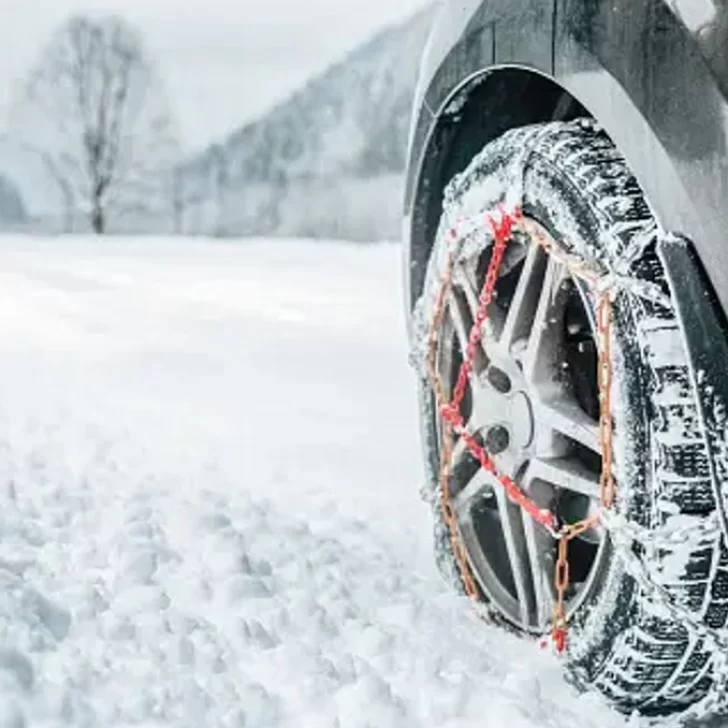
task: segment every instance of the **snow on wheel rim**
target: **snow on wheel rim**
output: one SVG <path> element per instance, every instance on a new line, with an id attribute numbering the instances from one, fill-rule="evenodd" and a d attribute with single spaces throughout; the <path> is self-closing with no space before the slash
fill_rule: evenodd
<path id="1" fill-rule="evenodd" d="M 599 509 L 601 462 L 594 303 L 584 285 L 567 271 L 566 265 L 521 234 L 516 234 L 509 246 L 496 287 L 497 296 L 485 326 L 462 408 L 469 430 L 491 454 L 499 472 L 509 475 L 541 506 L 555 512 L 563 523 L 576 523 Z M 478 584 L 494 608 L 514 627 L 534 635 L 548 632 L 555 600 L 554 571 L 557 545 L 552 536 L 521 511 L 471 456 L 462 439 L 454 444 L 449 494 L 468 561 Z M 452 289 L 447 297 L 436 366 L 451 395 L 478 306 L 478 299 L 490 255 L 490 247 L 460 259 L 454 265 Z M 592 529 L 570 543 L 569 554 L 573 585 L 567 595 L 568 616 L 572 615 L 600 585 L 599 574 L 609 548 L 605 530 Z"/>

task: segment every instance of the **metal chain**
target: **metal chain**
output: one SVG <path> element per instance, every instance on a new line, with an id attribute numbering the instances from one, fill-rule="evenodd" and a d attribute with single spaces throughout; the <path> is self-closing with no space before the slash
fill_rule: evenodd
<path id="1" fill-rule="evenodd" d="M 453 445 L 453 427 L 445 420 L 442 437 L 439 472 L 439 483 L 442 515 L 449 532 L 452 550 L 467 596 L 474 600 L 479 600 L 480 594 L 476 586 L 459 533 L 457 522 L 450 500 L 450 473 Z M 458 236 L 457 226 L 451 229 L 449 249 L 441 287 L 439 291 L 429 338 L 428 351 L 428 371 L 431 385 L 439 410 L 447 401 L 442 382 L 437 372 L 437 355 L 439 338 L 445 311 L 446 296 L 452 285 L 452 275 L 454 264 L 453 246 Z"/>
<path id="2" fill-rule="evenodd" d="M 452 397 L 449 402 L 437 366 L 438 346 L 449 292 L 452 288 L 457 246 L 462 237 L 461 222 L 472 231 L 478 228 L 473 218 L 461 219 L 451 229 L 444 273 L 436 301 L 428 342 L 427 375 L 443 422 L 439 474 L 442 514 L 449 532 L 452 550 L 466 593 L 473 601 L 481 602 L 481 595 L 468 560 L 450 494 L 454 440 L 457 435 L 480 465 L 505 492 L 509 500 L 517 504 L 558 541 L 554 578 L 556 597 L 551 626 L 551 638 L 557 653 L 563 653 L 567 649 L 568 629 L 566 596 L 570 583 L 569 542 L 586 531 L 600 524 L 611 533 L 615 548 L 621 555 L 625 569 L 657 610 L 661 610 L 686 626 L 700 639 L 723 655 L 728 654 L 728 630 L 709 627 L 674 599 L 663 585 L 656 583 L 643 559 L 633 547 L 638 543 L 644 548 L 669 548 L 688 543 L 695 544 L 723 536 L 718 516 L 696 523 L 681 523 L 675 527 L 666 526 L 650 531 L 630 521 L 613 509 L 617 493 L 617 484 L 613 474 L 613 442 L 614 426 L 612 412 L 613 358 L 612 352 L 613 290 L 618 287 L 663 305 L 670 305 L 662 293 L 646 282 L 636 281 L 615 273 L 600 273 L 556 244 L 539 225 L 523 217 L 518 207 L 510 214 L 500 208 L 497 215 L 487 215 L 485 220 L 492 234 L 491 258 L 478 302 L 478 307 Z M 511 478 L 499 472 L 489 453 L 467 429 L 460 410 L 495 290 L 504 254 L 516 231 L 523 233 L 528 241 L 543 248 L 549 256 L 566 267 L 570 274 L 585 283 L 595 296 L 598 358 L 597 380 L 600 407 L 599 436 L 602 464 L 600 479 L 600 508 L 593 516 L 573 524 L 559 524 L 555 514 L 538 506 Z M 691 716 L 700 717 L 702 710 L 725 704 L 724 689 L 728 682 L 728 658 L 717 659 L 718 684 L 705 698 L 682 715 L 681 721 Z M 481 612 L 487 620 L 490 614 Z"/>
<path id="3" fill-rule="evenodd" d="M 685 521 L 680 520 L 677 525 L 665 524 L 652 529 L 640 525 L 627 519 L 626 515 L 613 512 L 603 513 L 601 515 L 601 523 L 610 531 L 618 531 L 631 543 L 638 543 L 643 546 L 665 550 L 670 550 L 680 547 L 688 547 L 691 551 L 697 549 L 722 537 L 722 522 L 719 514 L 715 511 L 705 517 L 684 517 Z"/>
<path id="4" fill-rule="evenodd" d="M 599 514 L 573 524 L 559 525 L 555 514 L 539 506 L 512 479 L 498 471 L 490 455 L 467 430 L 460 410 L 491 303 L 493 299 L 503 257 L 516 229 L 523 231 L 531 242 L 544 248 L 548 254 L 566 265 L 571 274 L 583 280 L 599 293 L 597 320 L 599 357 L 598 380 L 600 404 L 600 442 L 602 454 L 602 471 L 600 479 L 601 507 L 611 509 L 616 493 L 616 484 L 612 472 L 612 438 L 613 424 L 611 410 L 612 361 L 611 346 L 612 304 L 609 290 L 598 290 L 601 277 L 577 258 L 564 252 L 539 228 L 522 216 L 520 208 L 509 214 L 501 208 L 496 215 L 486 215 L 486 222 L 491 229 L 493 244 L 490 261 L 478 302 L 478 307 L 451 401 L 446 397 L 444 385 L 437 369 L 437 353 L 447 297 L 451 289 L 455 259 L 454 249 L 459 237 L 457 224 L 451 229 L 444 273 L 436 301 L 428 343 L 428 377 L 443 424 L 439 477 L 442 513 L 449 531 L 452 549 L 467 595 L 474 599 L 480 597 L 460 534 L 456 516 L 450 500 L 450 484 L 454 435 L 461 437 L 471 454 L 505 491 L 509 500 L 517 504 L 550 533 L 559 543 L 554 578 L 557 597 L 552 622 L 552 637 L 558 653 L 565 651 L 567 638 L 566 595 L 570 582 L 568 547 L 570 541 L 599 523 Z"/>
<path id="5" fill-rule="evenodd" d="M 690 610 L 676 602 L 663 585 L 656 583 L 643 559 L 633 551 L 634 542 L 618 532 L 614 532 L 612 537 L 619 552 L 626 571 L 634 580 L 642 590 L 644 594 L 649 596 L 650 602 L 657 610 L 661 610 L 676 621 L 682 624 L 698 637 L 704 639 L 707 645 L 716 648 L 721 652 L 728 654 L 728 633 L 725 628 L 721 629 L 712 627 L 703 623 Z"/>

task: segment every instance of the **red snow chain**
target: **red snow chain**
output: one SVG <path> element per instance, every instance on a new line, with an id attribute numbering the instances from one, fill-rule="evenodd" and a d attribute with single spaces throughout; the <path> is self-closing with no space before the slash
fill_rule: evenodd
<path id="1" fill-rule="evenodd" d="M 556 596 L 551 633 L 556 650 L 560 653 L 565 650 L 567 641 L 566 593 L 569 583 L 568 545 L 571 540 L 600 523 L 600 513 L 576 523 L 560 526 L 554 513 L 539 506 L 507 475 L 499 473 L 490 455 L 466 429 L 461 407 L 482 335 L 482 329 L 488 318 L 503 257 L 516 229 L 525 234 L 531 242 L 544 248 L 548 254 L 565 264 L 570 273 L 595 289 L 600 277 L 581 262 L 565 253 L 535 224 L 523 217 L 518 207 L 512 214 L 499 208 L 498 215 L 486 214 L 485 221 L 492 231 L 493 243 L 490 261 L 478 302 L 478 308 L 454 390 L 452 400 L 448 401 L 442 381 L 437 371 L 437 355 L 439 335 L 445 314 L 445 302 L 452 285 L 454 261 L 454 246 L 458 237 L 457 225 L 450 232 L 449 248 L 442 282 L 437 296 L 428 344 L 428 374 L 443 425 L 439 478 L 443 516 L 449 531 L 452 549 L 467 595 L 474 600 L 480 600 L 480 592 L 475 582 L 460 535 L 456 517 L 450 502 L 450 482 L 454 436 L 458 436 L 465 444 L 471 454 L 504 490 L 509 500 L 521 507 L 531 518 L 547 530 L 559 543 L 554 578 Z M 609 291 L 598 291 L 597 325 L 599 358 L 598 365 L 598 382 L 600 405 L 600 445 L 602 456 L 602 469 L 600 481 L 601 509 L 608 509 L 612 506 L 617 488 L 612 473 L 612 423 L 611 406 L 612 364 L 611 347 L 612 305 Z"/>

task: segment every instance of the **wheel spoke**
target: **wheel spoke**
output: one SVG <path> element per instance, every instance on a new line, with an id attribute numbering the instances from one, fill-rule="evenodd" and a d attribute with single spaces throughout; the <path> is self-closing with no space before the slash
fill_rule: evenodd
<path id="1" fill-rule="evenodd" d="M 463 293 L 467 301 L 470 311 L 472 320 L 474 320 L 479 306 L 479 300 L 480 292 L 476 280 L 476 272 L 473 265 L 461 264 L 454 272 L 453 277 L 455 283 Z"/>
<path id="2" fill-rule="evenodd" d="M 560 303 L 559 286 L 566 272 L 564 264 L 558 262 L 552 257 L 548 257 L 544 276 L 530 330 L 523 365 L 525 378 L 535 389 L 551 395 L 553 388 L 553 375 L 556 370 L 560 338 L 557 334 L 560 324 L 555 305 Z"/>
<path id="3" fill-rule="evenodd" d="M 460 513 L 469 509 L 473 502 L 479 498 L 491 492 L 491 485 L 490 476 L 480 467 L 464 488 L 451 498 L 451 502 L 453 507 L 456 512 Z"/>
<path id="4" fill-rule="evenodd" d="M 530 564 L 534 598 L 535 620 L 537 624 L 546 624 L 551 617 L 554 601 L 553 579 L 555 551 L 553 537 L 525 512 L 521 512 L 522 525 Z M 551 484 L 533 475 L 533 469 L 527 469 L 522 480 L 522 486 L 531 498 L 542 507 L 550 508 L 554 499 L 555 491 Z"/>
<path id="5" fill-rule="evenodd" d="M 461 292 L 468 305 L 470 321 L 475 321 L 480 307 L 480 296 L 482 292 L 482 282 L 479 286 L 477 279 L 477 270 L 478 262 L 476 258 L 467 264 L 461 265 L 454 274 L 454 281 Z M 487 356 L 488 349 L 496 342 L 495 332 L 502 330 L 504 313 L 497 307 L 491 306 L 481 333 L 481 347 Z"/>
<path id="6" fill-rule="evenodd" d="M 526 624 L 532 623 L 535 609 L 535 594 L 534 575 L 538 568 L 532 564 L 523 529 L 522 511 L 519 507 L 510 502 L 505 492 L 499 487 L 495 491 L 507 553 L 518 599 L 521 620 Z"/>
<path id="7" fill-rule="evenodd" d="M 594 473 L 574 459 L 569 458 L 547 459 L 534 458 L 530 461 L 523 479 L 523 485 L 531 492 L 536 486 L 535 482 L 548 483 L 556 487 L 586 496 L 594 501 L 600 498 L 600 482 L 599 475 Z"/>
<path id="8" fill-rule="evenodd" d="M 505 607 L 509 615 L 519 615 L 515 619 L 520 619 L 521 612 L 518 602 L 496 573 L 495 564 L 491 562 L 483 548 L 478 532 L 473 512 L 468 510 L 458 514 L 458 524 L 462 538 L 468 548 L 468 559 L 474 570 L 474 574 L 484 591 L 496 600 L 498 604 Z"/>
<path id="9" fill-rule="evenodd" d="M 537 429 L 541 431 L 555 432 L 574 440 L 595 453 L 600 454 L 599 427 L 581 408 L 575 401 L 565 397 L 560 397 L 534 403 L 534 414 Z"/>
<path id="10" fill-rule="evenodd" d="M 543 279 L 546 267 L 547 259 L 543 249 L 536 245 L 530 245 L 524 260 L 522 269 L 504 321 L 499 338 L 499 343 L 503 348 L 507 352 L 515 341 L 526 337 L 535 315 L 539 299 L 538 292 L 538 283 Z"/>
<path id="11" fill-rule="evenodd" d="M 470 326 L 463 310 L 459 299 L 455 292 L 450 290 L 447 297 L 447 301 L 448 309 L 461 352 L 464 356 L 468 346 L 470 330 Z"/>
<path id="12" fill-rule="evenodd" d="M 476 269 L 477 261 L 469 265 L 462 264 L 454 274 L 454 281 L 461 296 L 467 304 L 467 320 L 472 323 L 476 320 L 480 303 L 480 290 L 476 282 Z M 492 318 L 499 314 L 492 306 L 491 310 L 481 332 L 481 345 L 477 351 L 477 363 L 482 367 L 485 363 L 485 353 L 487 341 L 490 339 L 493 326 Z M 468 338 L 470 334 L 470 328 L 468 328 Z"/>
<path id="13" fill-rule="evenodd" d="M 552 614 L 554 603 L 553 579 L 554 567 L 554 545 L 552 537 L 544 529 L 537 525 L 531 517 L 522 512 L 523 526 L 531 570 L 534 593 L 535 607 L 535 620 L 537 624 L 547 624 Z"/>

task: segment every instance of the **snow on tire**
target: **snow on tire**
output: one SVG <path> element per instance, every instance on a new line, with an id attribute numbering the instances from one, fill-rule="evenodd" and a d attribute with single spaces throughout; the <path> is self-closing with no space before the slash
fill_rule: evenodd
<path id="1" fill-rule="evenodd" d="M 446 189 L 442 220 L 429 265 L 424 292 L 412 316 L 417 337 L 415 358 L 421 362 L 435 295 L 440 284 L 444 252 L 456 221 L 478 219 L 501 203 L 521 202 L 524 215 L 538 222 L 562 248 L 620 281 L 614 306 L 615 364 L 615 450 L 622 538 L 610 538 L 592 588 L 572 617 L 567 658 L 568 672 L 582 688 L 597 688 L 622 710 L 654 715 L 715 709 L 722 687 L 719 655 L 727 650 L 722 631 L 728 618 L 728 554 L 716 518 L 716 505 L 705 431 L 699 413 L 694 375 L 689 366 L 671 295 L 657 251 L 658 226 L 629 168 L 606 134 L 590 120 L 520 127 L 491 142 Z M 437 560 L 443 572 L 459 587 L 460 580 L 441 512 L 437 481 L 439 422 L 427 385 L 423 384 L 423 431 L 429 478 L 428 496 L 433 506 Z M 482 589 L 484 606 L 497 621 L 525 632 L 497 607 L 486 589 Z M 489 245 L 488 236 L 468 228 L 461 249 Z M 470 559 L 477 577 L 479 563 Z"/>

